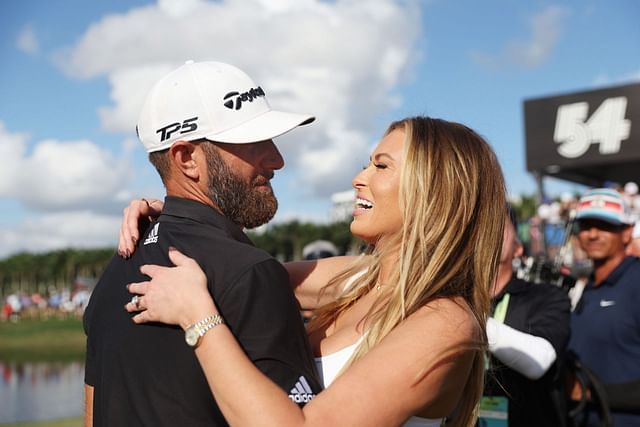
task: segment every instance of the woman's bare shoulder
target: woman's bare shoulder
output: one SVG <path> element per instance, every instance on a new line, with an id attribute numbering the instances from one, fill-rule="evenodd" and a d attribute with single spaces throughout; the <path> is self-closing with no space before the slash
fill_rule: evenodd
<path id="1" fill-rule="evenodd" d="M 481 329 L 476 316 L 467 302 L 462 297 L 453 297 L 451 298 L 439 298 L 431 301 L 420 308 L 408 319 L 416 323 L 416 327 L 421 330 L 423 334 L 433 336 L 434 331 L 437 331 L 437 335 L 460 342 L 465 341 L 475 341 L 480 337 Z"/>

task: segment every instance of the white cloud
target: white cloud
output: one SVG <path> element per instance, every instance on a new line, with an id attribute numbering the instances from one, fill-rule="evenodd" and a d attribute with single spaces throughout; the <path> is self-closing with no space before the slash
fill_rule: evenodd
<path id="1" fill-rule="evenodd" d="M 72 247 L 77 248 L 102 248 L 116 245 L 120 220 L 120 216 L 111 216 L 98 214 L 86 210 L 84 211 L 74 211 L 49 214 L 43 214 L 36 219 L 32 218 L 26 220 L 17 226 L 7 227 L 0 227 L 0 239 L 3 243 L 0 247 L 0 259 L 20 251 L 41 252 L 62 248 Z"/>
<path id="2" fill-rule="evenodd" d="M 369 156 L 369 145 L 368 141 L 361 132 L 350 130 L 345 122 L 340 120 L 334 120 L 326 125 L 328 138 L 339 141 L 337 144 L 321 146 L 305 150 L 301 153 L 300 158 L 301 169 L 306 171 L 302 178 L 302 185 L 319 183 L 336 191 L 341 191 L 351 186 L 351 179 L 356 169 L 355 165 L 363 165 Z M 337 171 L 336 165 L 345 163 L 344 158 L 352 157 L 350 162 L 352 166 L 348 171 L 348 179 Z"/>
<path id="3" fill-rule="evenodd" d="M 530 34 L 528 40 L 515 40 L 508 43 L 503 52 L 494 55 L 483 52 L 473 52 L 472 57 L 478 64 L 495 69 L 513 65 L 525 68 L 534 68 L 543 64 L 549 59 L 560 37 L 563 20 L 569 13 L 568 9 L 556 5 L 548 7 L 541 12 L 531 17 L 529 22 Z"/>
<path id="4" fill-rule="evenodd" d="M 99 114 L 105 129 L 129 132 L 134 127 L 144 95 L 156 79 L 187 59 L 224 61 L 239 66 L 266 90 L 271 105 L 278 109 L 314 113 L 319 120 L 312 125 L 279 139 L 278 144 L 286 159 L 288 170 L 302 174 L 307 194 L 325 195 L 348 186 L 355 167 L 368 157 L 367 145 L 373 120 L 399 103 L 394 93 L 397 83 L 409 73 L 415 59 L 412 55 L 421 30 L 420 15 L 417 2 L 339 0 L 331 2 L 316 0 L 226 0 L 213 2 L 198 0 L 183 2 L 161 0 L 158 4 L 133 9 L 123 14 L 106 16 L 91 25 L 75 44 L 57 53 L 57 63 L 68 75 L 84 78 L 107 77 L 111 86 L 111 105 L 100 107 Z"/>
<path id="5" fill-rule="evenodd" d="M 604 74 L 601 73 L 594 78 L 592 84 L 595 86 L 603 86 L 611 84 L 611 79 L 608 75 Z"/>
<path id="6" fill-rule="evenodd" d="M 53 139 L 40 141 L 34 144 L 30 151 L 27 150 L 28 135 L 9 132 L 0 121 L 0 197 L 14 198 L 29 208 L 41 211 L 50 210 L 65 210 L 91 207 L 96 210 L 105 209 L 114 204 L 122 205 L 123 192 L 130 175 L 128 156 L 128 148 L 124 149 L 121 157 L 117 158 L 110 152 L 89 141 L 58 141 Z"/>
<path id="7" fill-rule="evenodd" d="M 611 76 L 607 74 L 600 74 L 595 77 L 592 82 L 593 86 L 604 86 L 636 83 L 640 82 L 640 70 L 637 70 L 623 75 Z"/>
<path id="8" fill-rule="evenodd" d="M 176 17 L 182 17 L 187 16 L 201 4 L 203 3 L 203 0 L 158 0 L 158 6 L 166 13 L 171 16 Z"/>
<path id="9" fill-rule="evenodd" d="M 89 248 L 115 246 L 122 207 L 133 197 L 126 184 L 130 181 L 129 156 L 132 141 L 125 141 L 119 158 L 89 141 L 59 141 L 51 139 L 29 144 L 29 135 L 22 133 L 13 133 L 7 130 L 4 123 L 0 120 L 0 198 L 12 199 L 34 212 L 30 218 L 22 217 L 20 222 L 0 223 L 0 258 L 21 251 L 41 252 L 59 248 L 74 247 Z"/>
<path id="10" fill-rule="evenodd" d="M 559 6 L 549 6 L 542 12 L 532 17 L 530 22 L 531 32 L 531 36 L 530 40 L 523 42 L 516 41 L 509 46 L 508 53 L 509 57 L 513 63 L 528 67 L 534 67 L 542 64 L 549 58 L 560 36 L 562 24 L 562 20 L 567 13 L 567 10 Z"/>
<path id="11" fill-rule="evenodd" d="M 25 155 L 29 135 L 25 133 L 10 133 L 6 128 L 4 122 L 0 121 L 0 197 L 8 196 L 12 193 L 17 191 L 16 187 L 18 182 L 14 180 L 19 176 L 22 165 L 21 162 Z"/>
<path id="12" fill-rule="evenodd" d="M 40 52 L 40 47 L 38 39 L 36 33 L 31 25 L 26 25 L 23 29 L 19 34 L 16 40 L 16 46 L 19 50 L 31 55 L 34 55 Z"/>
<path id="13" fill-rule="evenodd" d="M 170 64 L 158 65 L 136 67 L 131 69 L 121 69 L 115 70 L 109 74 L 109 81 L 112 88 L 110 96 L 114 105 L 99 107 L 98 112 L 103 128 L 116 132 L 131 133 L 135 128 L 138 115 L 142 107 L 145 95 L 152 88 L 152 83 L 174 69 Z"/>

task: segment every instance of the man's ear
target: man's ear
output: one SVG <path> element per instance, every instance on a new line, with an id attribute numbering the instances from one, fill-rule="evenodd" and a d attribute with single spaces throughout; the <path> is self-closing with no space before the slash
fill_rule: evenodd
<path id="1" fill-rule="evenodd" d="M 632 239 L 632 235 L 634 227 L 633 225 L 624 228 L 622 232 L 622 241 L 625 246 L 629 244 L 630 243 Z"/>
<path id="2" fill-rule="evenodd" d="M 169 154 L 172 165 L 175 170 L 192 179 L 197 180 L 199 179 L 200 171 L 194 155 L 197 149 L 197 145 L 191 142 L 179 140 L 175 142 L 170 148 Z"/>

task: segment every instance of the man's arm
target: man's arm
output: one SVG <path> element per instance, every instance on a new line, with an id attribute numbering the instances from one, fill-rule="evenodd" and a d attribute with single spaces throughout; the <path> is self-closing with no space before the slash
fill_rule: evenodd
<path id="1" fill-rule="evenodd" d="M 548 370 L 555 361 L 558 356 L 550 342 L 543 338 L 519 331 L 509 326 L 496 321 L 490 317 L 487 322 L 487 332 L 489 348 L 491 353 L 506 365 L 530 379 L 535 380 L 541 378 Z"/>
<path id="2" fill-rule="evenodd" d="M 506 365 L 532 380 L 541 378 L 564 353 L 569 336 L 570 302 L 565 292 L 550 285 L 539 284 L 534 286 L 526 297 L 534 304 L 527 309 L 526 325 L 520 325 L 526 332 L 496 321 L 492 318 L 488 319 L 487 326 L 487 333 L 489 341 L 489 350 Z"/>
<path id="3" fill-rule="evenodd" d="M 93 427 L 93 407 L 94 387 L 89 385 L 85 384 L 84 391 L 85 389 L 85 404 L 84 427 Z"/>
<path id="4" fill-rule="evenodd" d="M 565 353 L 570 333 L 570 318 L 571 314 L 570 305 L 570 300 L 566 292 L 562 289 L 549 284 L 537 284 L 534 288 L 538 294 L 536 299 L 538 304 L 529 312 L 529 316 L 527 328 L 527 332 L 533 335 L 541 337 L 549 342 L 559 357 Z"/>

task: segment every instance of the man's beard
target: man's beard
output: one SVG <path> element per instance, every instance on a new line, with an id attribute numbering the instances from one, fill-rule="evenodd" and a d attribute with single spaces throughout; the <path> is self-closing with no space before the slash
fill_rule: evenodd
<path id="1" fill-rule="evenodd" d="M 268 185 L 268 177 L 258 176 L 249 184 L 240 176 L 235 173 L 224 161 L 214 146 L 207 143 L 202 147 L 207 156 L 208 178 L 209 185 L 208 192 L 209 198 L 215 203 L 225 216 L 236 224 L 245 228 L 251 229 L 266 223 L 274 217 L 278 206 L 277 200 L 271 188 L 267 191 L 256 189 L 255 185 Z"/>

